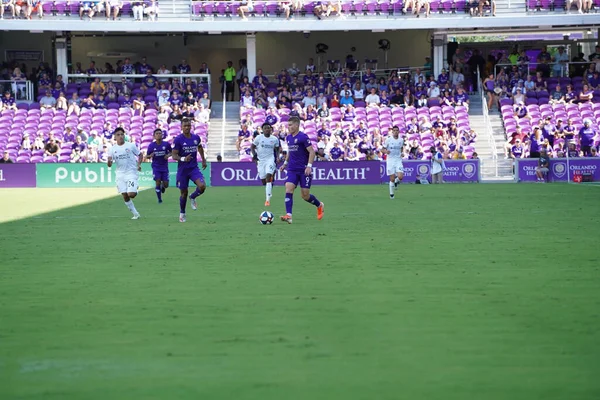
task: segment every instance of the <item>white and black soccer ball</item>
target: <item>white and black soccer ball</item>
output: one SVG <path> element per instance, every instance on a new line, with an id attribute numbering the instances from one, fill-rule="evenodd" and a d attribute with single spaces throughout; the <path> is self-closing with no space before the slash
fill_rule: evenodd
<path id="1" fill-rule="evenodd" d="M 274 215 L 271 212 L 267 211 L 263 211 L 260 215 L 259 220 L 261 224 L 265 225 L 272 224 L 274 219 Z"/>

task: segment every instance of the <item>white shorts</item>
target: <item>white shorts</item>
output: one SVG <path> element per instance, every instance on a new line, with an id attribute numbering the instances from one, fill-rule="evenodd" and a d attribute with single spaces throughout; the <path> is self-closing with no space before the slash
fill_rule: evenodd
<path id="1" fill-rule="evenodd" d="M 393 175 L 400 172 L 404 174 L 404 171 L 403 164 L 401 159 L 392 159 L 388 158 L 386 161 L 386 168 L 387 174 L 388 176 Z"/>
<path id="2" fill-rule="evenodd" d="M 258 170 L 259 178 L 261 179 L 265 179 L 267 174 L 269 174 L 273 175 L 276 169 L 276 166 L 274 160 L 268 160 L 266 161 L 259 161 L 257 166 Z"/>
<path id="3" fill-rule="evenodd" d="M 126 176 L 117 178 L 116 181 L 118 193 L 138 193 L 138 175 L 130 175 Z"/>

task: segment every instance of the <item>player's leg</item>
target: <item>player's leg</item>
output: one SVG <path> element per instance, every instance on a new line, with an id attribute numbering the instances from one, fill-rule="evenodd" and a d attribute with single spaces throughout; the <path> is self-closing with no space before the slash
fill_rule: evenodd
<path id="1" fill-rule="evenodd" d="M 301 177 L 300 185 L 301 189 L 301 195 L 304 200 L 314 205 L 317 209 L 317 219 L 320 220 L 322 219 L 324 212 L 324 204 L 320 201 L 312 194 L 311 195 L 310 191 L 312 180 L 312 176 L 308 176 L 303 174 Z"/>
<path id="2" fill-rule="evenodd" d="M 162 203 L 162 182 L 160 178 L 156 176 L 155 177 L 155 191 L 158 201 L 158 203 Z"/>
<path id="3" fill-rule="evenodd" d="M 270 199 L 272 196 L 272 187 L 273 175 L 269 173 L 268 173 L 263 181 L 263 185 L 265 186 L 265 193 L 266 197 L 265 206 L 269 206 L 270 204 Z"/>
<path id="4" fill-rule="evenodd" d="M 191 205 L 193 210 L 197 210 L 197 205 L 196 198 L 203 194 L 206 190 L 206 186 L 204 178 L 202 174 L 199 170 L 194 170 L 190 176 L 190 180 L 194 182 L 196 186 L 196 190 L 190 195 Z"/>
<path id="5" fill-rule="evenodd" d="M 177 176 L 177 186 L 180 190 L 180 214 L 179 218 L 180 222 L 186 222 L 186 207 L 188 195 L 189 178 L 188 174 L 183 171 L 178 171 Z"/>
<path id="6" fill-rule="evenodd" d="M 127 204 L 127 206 L 133 215 L 133 219 L 138 219 L 140 216 L 139 212 L 136 209 L 134 205 L 133 200 L 137 195 L 138 189 L 138 176 L 132 176 L 126 180 L 127 191 L 127 195 L 129 198 L 129 202 L 125 204 Z"/>
<path id="7" fill-rule="evenodd" d="M 164 193 L 169 186 L 169 173 L 170 172 L 166 171 L 161 174 L 161 192 Z"/>
<path id="8" fill-rule="evenodd" d="M 301 175 L 288 171 L 287 178 L 285 185 L 285 201 L 286 215 L 281 216 L 281 220 L 285 222 L 292 223 L 293 198 L 293 194 L 296 187 L 299 184 Z"/>

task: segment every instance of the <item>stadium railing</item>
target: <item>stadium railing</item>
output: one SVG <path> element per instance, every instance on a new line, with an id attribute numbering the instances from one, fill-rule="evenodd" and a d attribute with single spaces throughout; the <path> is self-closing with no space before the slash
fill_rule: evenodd
<path id="1" fill-rule="evenodd" d="M 491 150 L 492 162 L 494 167 L 495 173 L 495 177 L 499 177 L 498 170 L 498 157 L 496 145 L 492 127 L 489 115 L 489 110 L 487 105 L 487 101 L 483 87 L 480 74 L 479 69 L 477 69 L 477 75 L 479 91 L 479 94 L 481 97 L 483 118 L 484 122 L 485 136 L 486 136 Z"/>
<path id="2" fill-rule="evenodd" d="M 554 76 L 554 66 L 558 63 L 547 63 L 548 66 L 554 77 L 569 77 L 570 69 L 571 66 L 582 65 L 588 66 L 591 62 L 566 62 L 561 68 L 561 72 L 559 76 Z M 507 63 L 505 64 L 496 64 L 494 67 L 494 77 L 495 79 L 498 73 L 501 69 L 510 69 L 516 64 Z M 528 69 L 528 73 L 535 75 L 536 70 L 538 65 L 542 63 L 532 62 L 526 63 Z"/>
<path id="3" fill-rule="evenodd" d="M 25 101 L 32 102 L 34 99 L 34 87 L 33 82 L 28 80 L 22 81 L 4 80 L 0 80 L 0 88 L 3 88 L 2 94 L 7 90 L 11 92 L 16 101 Z"/>

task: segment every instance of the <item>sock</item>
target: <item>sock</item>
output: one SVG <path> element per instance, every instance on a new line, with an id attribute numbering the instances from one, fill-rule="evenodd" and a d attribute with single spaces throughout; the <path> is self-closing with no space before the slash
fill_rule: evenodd
<path id="1" fill-rule="evenodd" d="M 391 196 L 392 194 L 393 196 L 394 192 L 395 187 L 394 182 L 389 182 L 389 190 Z"/>
<path id="2" fill-rule="evenodd" d="M 272 184 L 271 182 L 267 182 L 266 185 L 266 199 L 267 201 L 271 198 L 272 194 Z"/>
<path id="3" fill-rule="evenodd" d="M 136 209 L 132 200 L 127 201 L 129 202 L 125 202 L 125 204 L 132 213 L 133 215 L 138 214 L 138 213 Z"/>
<path id="4" fill-rule="evenodd" d="M 396 177 L 395 179 L 395 183 L 399 183 L 400 182 L 399 178 Z"/>
<path id="5" fill-rule="evenodd" d="M 311 194 L 308 200 L 306 201 L 318 207 L 322 204 L 321 203 L 315 196 Z"/>
<path id="6" fill-rule="evenodd" d="M 159 201 L 162 201 L 162 194 L 161 187 L 162 186 L 158 185 L 155 188 L 155 190 L 157 197 Z"/>
<path id="7" fill-rule="evenodd" d="M 292 214 L 293 202 L 293 194 L 291 193 L 286 193 L 285 196 L 285 200 L 286 212 L 289 216 L 290 215 Z"/>
<path id="8" fill-rule="evenodd" d="M 185 196 L 180 196 L 180 213 L 185 214 L 186 211 L 184 210 L 186 209 L 187 197 Z"/>
<path id="9" fill-rule="evenodd" d="M 203 191 L 201 192 L 199 188 L 195 188 L 197 189 L 194 191 L 190 197 L 193 199 L 195 199 L 200 196 L 203 192 Z"/>

